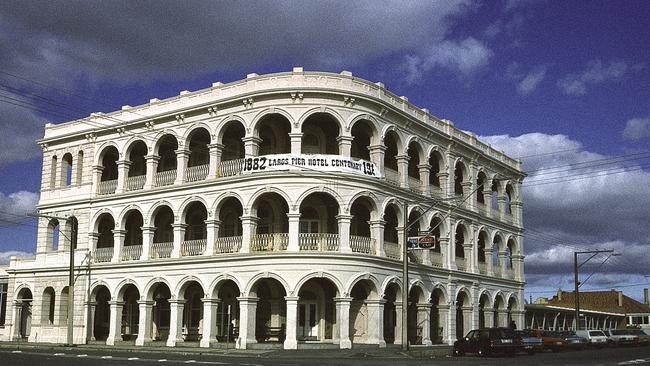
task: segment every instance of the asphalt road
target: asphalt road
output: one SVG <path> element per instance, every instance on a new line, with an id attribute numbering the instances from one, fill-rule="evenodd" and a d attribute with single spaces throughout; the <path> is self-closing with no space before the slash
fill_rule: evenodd
<path id="1" fill-rule="evenodd" d="M 479 358 L 474 356 L 419 358 L 403 356 L 388 356 L 364 357 L 362 353 L 339 357 L 336 352 L 320 352 L 316 350 L 308 352 L 277 352 L 255 356 L 245 355 L 184 355 L 177 352 L 162 352 L 158 353 L 144 352 L 126 352 L 112 349 L 100 350 L 69 349 L 63 350 L 23 350 L 7 348 L 0 350 L 0 366 L 36 366 L 40 365 L 55 366 L 74 366 L 81 365 L 104 366 L 129 365 L 133 366 L 156 365 L 161 366 L 194 364 L 203 365 L 250 366 L 280 365 L 285 366 L 355 365 L 368 366 L 387 365 L 408 366 L 441 365 L 602 365 L 650 365 L 650 346 L 638 347 L 609 348 L 598 350 L 571 351 L 556 353 L 542 353 L 531 356 L 521 354 L 511 358 L 503 357 Z"/>

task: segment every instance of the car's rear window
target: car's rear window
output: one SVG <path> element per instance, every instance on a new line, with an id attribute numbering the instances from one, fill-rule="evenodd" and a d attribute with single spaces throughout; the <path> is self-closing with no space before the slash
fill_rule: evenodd
<path id="1" fill-rule="evenodd" d="M 612 335 L 625 335 L 627 334 L 626 331 L 620 330 L 612 330 L 610 331 Z"/>
<path id="2" fill-rule="evenodd" d="M 515 334 L 513 330 L 509 329 L 505 329 L 498 328 L 500 329 L 491 329 L 491 335 L 495 338 L 514 338 Z"/>
<path id="3" fill-rule="evenodd" d="M 590 331 L 589 334 L 591 336 L 605 336 L 605 334 L 601 331 Z"/>

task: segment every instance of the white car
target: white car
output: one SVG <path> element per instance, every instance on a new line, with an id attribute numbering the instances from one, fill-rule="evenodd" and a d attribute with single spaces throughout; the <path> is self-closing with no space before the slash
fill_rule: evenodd
<path id="1" fill-rule="evenodd" d="M 633 344 L 638 341 L 638 336 L 631 334 L 625 330 L 607 330 L 603 332 L 607 335 L 609 343 L 616 345 Z"/>
<path id="2" fill-rule="evenodd" d="M 604 347 L 608 343 L 608 338 L 603 331 L 597 330 L 579 330 L 575 332 L 577 336 L 583 337 L 588 340 L 589 345 L 594 346 L 600 348 Z"/>

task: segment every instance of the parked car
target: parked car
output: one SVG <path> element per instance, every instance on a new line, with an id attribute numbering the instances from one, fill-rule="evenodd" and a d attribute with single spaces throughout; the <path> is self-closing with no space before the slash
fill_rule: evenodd
<path id="1" fill-rule="evenodd" d="M 568 343 L 556 332 L 540 330 L 534 330 L 536 336 L 542 339 L 544 344 L 544 348 L 553 352 L 557 352 L 561 350 L 566 349 Z"/>
<path id="2" fill-rule="evenodd" d="M 521 338 L 522 346 L 522 350 L 526 352 L 531 355 L 535 353 L 535 352 L 539 352 L 544 350 L 544 344 L 542 339 L 536 336 L 533 330 L 528 329 L 524 330 L 518 330 L 514 332 Z"/>
<path id="3" fill-rule="evenodd" d="M 607 344 L 608 340 L 607 336 L 600 330 L 576 330 L 576 335 L 583 337 L 587 339 L 589 345 L 599 348 L 603 348 Z"/>
<path id="4" fill-rule="evenodd" d="M 567 347 L 570 349 L 582 349 L 586 348 L 588 344 L 588 340 L 584 337 L 578 336 L 575 332 L 571 331 L 565 331 L 560 333 L 561 337 L 567 342 Z"/>
<path id="5" fill-rule="evenodd" d="M 638 337 L 638 344 L 643 345 L 649 345 L 650 343 L 650 334 L 645 333 L 645 332 L 640 329 L 629 329 L 627 330 L 630 334 L 635 335 Z"/>
<path id="6" fill-rule="evenodd" d="M 636 343 L 638 340 L 638 336 L 630 334 L 625 330 L 605 330 L 604 333 L 608 338 L 608 342 L 612 345 L 627 345 Z"/>
<path id="7" fill-rule="evenodd" d="M 507 328 L 482 328 L 480 329 L 472 330 L 464 337 L 456 341 L 453 348 L 453 355 L 458 356 L 462 356 L 466 353 L 475 353 L 481 356 L 488 356 L 492 354 L 502 353 L 512 357 L 522 346 L 520 338 L 515 334 L 514 330 Z"/>

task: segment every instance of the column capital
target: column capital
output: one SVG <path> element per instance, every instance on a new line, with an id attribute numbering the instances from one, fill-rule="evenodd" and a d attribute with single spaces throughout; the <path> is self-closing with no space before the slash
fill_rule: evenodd
<path id="1" fill-rule="evenodd" d="M 114 229 L 113 228 L 112 233 L 119 236 L 125 236 L 127 232 L 127 230 L 121 229 Z"/>
<path id="2" fill-rule="evenodd" d="M 354 217 L 351 215 L 340 214 L 335 216 L 335 218 L 339 221 L 344 221 L 348 220 L 348 221 L 352 219 Z"/>
<path id="3" fill-rule="evenodd" d="M 108 301 L 108 303 L 111 307 L 118 306 L 123 306 L 124 304 L 124 302 L 123 301 L 111 300 L 112 301 Z"/>
<path id="4" fill-rule="evenodd" d="M 387 150 L 387 146 L 378 144 L 379 145 L 372 145 L 368 146 L 369 153 L 370 152 L 372 153 L 377 152 L 383 152 Z"/>
<path id="5" fill-rule="evenodd" d="M 98 173 L 102 172 L 105 168 L 104 166 L 100 165 L 94 165 L 93 164 L 92 169 L 94 173 Z"/>
<path id="6" fill-rule="evenodd" d="M 295 301 L 295 302 L 299 301 L 299 297 L 297 296 L 286 296 L 283 298 L 287 301 Z"/>
<path id="7" fill-rule="evenodd" d="M 184 229 L 189 226 L 187 225 L 189 224 L 181 223 L 173 223 L 171 225 L 173 229 Z"/>
<path id="8" fill-rule="evenodd" d="M 160 156 L 156 155 L 145 155 L 144 157 L 146 161 L 158 161 L 160 160 Z"/>
<path id="9" fill-rule="evenodd" d="M 236 297 L 236 298 L 240 303 L 241 304 L 256 303 L 260 300 L 259 299 L 258 297 L 249 297 L 244 296 L 240 297 Z"/>
<path id="10" fill-rule="evenodd" d="M 336 303 L 351 303 L 353 299 L 352 297 L 336 297 L 332 300 Z"/>
<path id="11" fill-rule="evenodd" d="M 431 309 L 433 305 L 434 304 L 429 303 L 425 303 L 421 304 L 419 303 L 415 305 L 417 306 L 416 307 L 421 310 L 426 309 Z"/>
<path id="12" fill-rule="evenodd" d="M 207 298 L 202 298 L 201 300 L 203 304 L 216 305 L 220 304 L 222 301 L 221 299 Z"/>
<path id="13" fill-rule="evenodd" d="M 301 213 L 299 212 L 289 212 L 286 214 L 289 220 L 299 220 Z"/>
<path id="14" fill-rule="evenodd" d="M 170 305 L 174 304 L 175 305 L 183 305 L 188 301 L 184 299 L 169 299 L 168 301 Z"/>
<path id="15" fill-rule="evenodd" d="M 132 162 L 128 160 L 118 160 L 117 159 L 116 164 L 118 167 L 119 168 L 124 167 L 128 167 L 133 164 L 132 163 Z"/>
<path id="16" fill-rule="evenodd" d="M 138 305 L 153 306 L 155 303 L 155 301 L 151 300 L 139 300 L 137 301 Z"/>
<path id="17" fill-rule="evenodd" d="M 429 170 L 431 169 L 431 165 L 427 163 L 421 163 L 423 164 L 418 164 L 417 167 L 418 169 L 423 170 Z"/>
<path id="18" fill-rule="evenodd" d="M 302 138 L 303 135 L 305 135 L 301 132 L 292 132 L 288 134 L 290 138 Z"/>
<path id="19" fill-rule="evenodd" d="M 404 163 L 409 161 L 410 160 L 410 156 L 403 154 L 399 154 L 401 155 L 396 155 L 395 158 L 398 163 Z"/>
<path id="20" fill-rule="evenodd" d="M 354 137 L 352 136 L 341 135 L 336 138 L 337 143 L 338 142 L 340 142 L 344 141 L 349 142 L 351 143 L 354 139 Z"/>
<path id="21" fill-rule="evenodd" d="M 376 225 L 385 226 L 386 222 L 387 221 L 379 219 L 377 220 L 371 220 L 367 222 L 372 226 L 372 225 Z"/>
<path id="22" fill-rule="evenodd" d="M 260 137 L 254 136 L 246 136 L 241 139 L 243 143 L 251 142 L 258 143 L 258 144 L 263 141 L 262 140 Z"/>
<path id="23" fill-rule="evenodd" d="M 225 145 L 220 143 L 211 143 L 213 144 L 208 144 L 207 146 L 211 152 L 214 151 L 222 151 L 225 147 Z"/>
<path id="24" fill-rule="evenodd" d="M 142 226 L 141 229 L 144 232 L 154 233 L 156 229 L 156 227 L 154 226 Z"/>
<path id="25" fill-rule="evenodd" d="M 388 301 L 385 299 L 379 299 L 377 300 L 365 300 L 365 304 L 370 305 L 383 305 Z"/>

